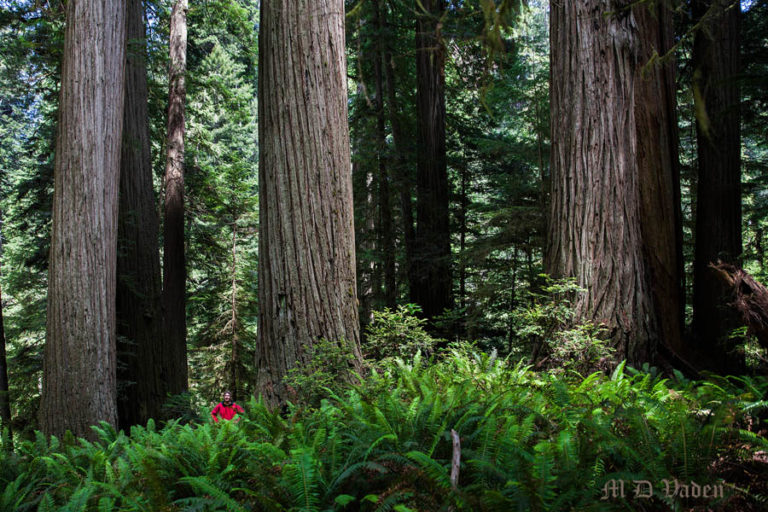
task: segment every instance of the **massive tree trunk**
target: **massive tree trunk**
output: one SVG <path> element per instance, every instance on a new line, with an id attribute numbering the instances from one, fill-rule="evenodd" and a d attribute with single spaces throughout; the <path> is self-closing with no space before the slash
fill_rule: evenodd
<path id="1" fill-rule="evenodd" d="M 141 0 L 126 0 L 126 29 L 127 49 L 125 79 L 125 101 L 121 160 L 118 229 L 117 276 L 116 308 L 118 341 L 118 416 L 121 429 L 136 424 L 144 424 L 150 418 L 158 418 L 166 396 L 165 381 L 161 379 L 161 362 L 158 347 L 162 342 L 162 326 L 160 272 L 158 241 L 158 220 L 153 189 L 153 179 L 150 155 L 145 27 Z"/>
<path id="2" fill-rule="evenodd" d="M 546 263 L 547 271 L 555 277 L 573 277 L 587 291 L 579 296 L 575 305 L 578 320 L 604 324 L 619 356 L 635 364 L 651 360 L 665 328 L 659 314 L 672 314 L 676 320 L 669 320 L 670 333 L 677 329 L 678 305 L 670 312 L 660 310 L 668 305 L 656 297 L 679 294 L 677 234 L 666 225 L 676 223 L 675 190 L 675 135 L 671 132 L 669 86 L 664 77 L 666 68 L 650 68 L 649 76 L 640 76 L 651 50 L 661 39 L 658 25 L 667 13 L 648 13 L 644 6 L 617 11 L 613 1 L 592 0 L 584 2 L 560 2 L 551 4 L 551 45 L 552 193 Z M 656 115 L 665 114 L 660 118 L 648 119 L 650 97 L 663 102 Z M 649 235 L 653 229 L 661 229 L 658 241 Z M 649 251 L 661 251 L 656 260 L 650 258 Z M 652 279 L 659 279 L 664 286 L 653 287 Z M 663 145 L 657 152 L 653 144 Z"/>
<path id="3" fill-rule="evenodd" d="M 282 379 L 290 369 L 308 362 L 311 346 L 322 338 L 337 344 L 355 356 L 354 370 L 360 370 L 359 328 L 356 295 L 354 227 L 347 114 L 346 69 L 344 35 L 344 6 L 342 0 L 264 0 L 262 4 L 259 47 L 260 233 L 259 301 L 260 311 L 257 355 L 258 387 L 267 400 L 274 404 L 287 398 Z"/>
<path id="4" fill-rule="evenodd" d="M 412 300 L 423 308 L 424 315 L 431 319 L 452 307 L 452 285 L 449 219 L 449 191 L 446 161 L 445 108 L 445 78 L 444 74 L 445 50 L 441 33 L 442 22 L 441 18 L 445 11 L 444 0 L 421 0 L 417 5 L 416 39 L 418 144 L 418 151 L 416 231 L 411 289 Z"/>
<path id="5" fill-rule="evenodd" d="M 60 94 L 58 130 L 56 143 L 52 235 L 48 284 L 47 326 L 40 419 L 40 427 L 45 433 L 59 436 L 69 429 L 77 436 L 94 437 L 90 426 L 102 420 L 116 425 L 116 341 L 115 296 L 118 195 L 120 155 L 123 116 L 125 49 L 125 4 L 121 2 L 100 2 L 89 0 L 73 0 L 66 4 L 66 22 Z"/>
<path id="6" fill-rule="evenodd" d="M 698 187 L 694 259 L 694 315 L 693 328 L 698 350 L 703 364 L 710 369 L 726 372 L 740 372 L 743 368 L 744 358 L 736 353 L 727 338 L 729 331 L 738 326 L 738 320 L 726 307 L 727 292 L 708 265 L 718 260 L 737 265 L 742 249 L 741 227 L 740 142 L 739 90 L 736 76 L 739 71 L 739 30 L 740 8 L 738 3 L 731 0 L 694 1 L 694 16 L 702 22 L 695 36 L 693 54 L 694 78 L 693 84 L 698 152 Z"/>
<path id="7" fill-rule="evenodd" d="M 638 33 L 638 67 L 635 82 L 635 112 L 637 167 L 639 173 L 641 230 L 645 259 L 650 275 L 651 285 L 661 341 L 676 353 L 684 353 L 683 337 L 685 298 L 684 293 L 684 266 L 682 244 L 682 222 L 676 105 L 675 63 L 669 53 L 674 43 L 672 13 L 662 5 L 649 3 L 634 10 Z"/>
<path id="8" fill-rule="evenodd" d="M 184 226 L 184 165 L 185 109 L 186 89 L 185 84 L 187 33 L 186 15 L 188 8 L 187 0 L 175 0 L 173 7 L 170 25 L 170 58 L 169 99 L 167 133 L 167 153 L 165 173 L 165 203 L 162 305 L 164 318 L 164 341 L 162 346 L 163 378 L 167 383 L 167 390 L 171 395 L 187 391 L 188 379 L 186 344 L 186 268 Z"/>

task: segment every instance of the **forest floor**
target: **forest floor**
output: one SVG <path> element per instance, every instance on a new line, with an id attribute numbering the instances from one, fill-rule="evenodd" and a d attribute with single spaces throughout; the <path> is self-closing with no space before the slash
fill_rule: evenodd
<path id="1" fill-rule="evenodd" d="M 599 372 L 585 376 L 563 372 L 539 372 L 466 347 L 453 349 L 439 358 L 383 361 L 361 384 L 327 387 L 306 403 L 290 405 L 286 411 L 273 410 L 255 399 L 243 404 L 246 411 L 239 422 L 211 423 L 203 409 L 197 419 L 171 421 L 161 428 L 152 421 L 123 433 L 106 424 L 94 428 L 93 440 L 47 438 L 38 432 L 32 440 L 17 441 L 15 451 L 0 456 L 0 510 L 109 510 L 346 511 L 671 510 L 765 511 L 768 503 L 768 379 L 712 376 L 705 381 L 670 379 L 620 366 L 609 375 Z M 451 433 L 455 432 L 461 446 L 455 447 Z"/>

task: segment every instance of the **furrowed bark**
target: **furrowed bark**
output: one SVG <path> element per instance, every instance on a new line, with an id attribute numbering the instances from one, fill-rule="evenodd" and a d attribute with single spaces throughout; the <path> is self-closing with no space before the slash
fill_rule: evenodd
<path id="1" fill-rule="evenodd" d="M 162 369 L 158 348 L 163 343 L 162 328 L 160 265 L 158 242 L 159 221 L 156 209 L 150 151 L 145 27 L 143 6 L 140 0 L 126 0 L 126 33 L 127 47 L 125 81 L 125 104 L 123 120 L 118 225 L 117 279 L 116 306 L 118 343 L 117 347 L 118 367 L 118 415 L 120 427 L 127 428 L 135 424 L 145 424 L 149 418 L 159 418 L 166 395 L 165 382 L 161 377 Z"/>
<path id="2" fill-rule="evenodd" d="M 554 277 L 574 277 L 586 291 L 576 299 L 576 319 L 604 325 L 620 359 L 628 359 L 631 365 L 653 360 L 661 338 L 679 339 L 681 288 L 679 238 L 677 157 L 671 95 L 671 83 L 666 67 L 648 67 L 645 77 L 642 71 L 654 49 L 664 47 L 668 33 L 666 12 L 649 13 L 644 5 L 617 9 L 615 2 L 595 0 L 583 2 L 560 2 L 551 4 L 551 64 L 552 171 L 551 202 L 546 268 Z M 647 106 L 649 101 L 657 101 L 659 106 Z"/>
<path id="3" fill-rule="evenodd" d="M 120 153 L 123 117 L 125 52 L 125 5 L 121 2 L 101 2 L 89 0 L 74 0 L 66 3 L 66 21 L 55 158 L 52 236 L 49 267 L 46 339 L 43 368 L 43 387 L 39 416 L 41 431 L 61 437 L 69 429 L 75 436 L 94 437 L 90 426 L 100 421 L 117 424 L 116 392 L 116 340 L 115 299 L 117 224 Z"/>
<path id="4" fill-rule="evenodd" d="M 425 317 L 432 319 L 453 306 L 449 214 L 449 193 L 446 158 L 445 113 L 445 50 L 441 35 L 442 17 L 445 11 L 444 0 L 423 0 L 417 4 L 416 40 L 417 98 L 418 128 L 418 151 L 416 229 L 414 246 L 411 291 L 411 299 L 421 306 Z"/>
<path id="5" fill-rule="evenodd" d="M 361 363 L 356 292 L 354 226 L 347 111 L 343 0 L 265 0 L 261 6 L 259 79 L 260 197 L 259 338 L 257 352 L 258 388 L 268 402 L 275 404 L 285 401 L 288 392 L 282 379 L 292 367 L 308 363 L 311 346 L 323 337 L 354 355 L 353 370 L 359 371 Z"/>
<path id="6" fill-rule="evenodd" d="M 167 392 L 174 395 L 187 391 L 188 386 L 188 375 L 186 345 L 186 269 L 184 223 L 184 159 L 186 87 L 185 83 L 186 63 L 187 31 L 186 15 L 188 10 L 187 0 L 176 0 L 171 14 L 169 100 L 167 135 L 167 152 L 165 174 L 163 277 L 162 299 L 164 330 L 164 342 L 162 346 L 163 378 L 167 383 Z"/>

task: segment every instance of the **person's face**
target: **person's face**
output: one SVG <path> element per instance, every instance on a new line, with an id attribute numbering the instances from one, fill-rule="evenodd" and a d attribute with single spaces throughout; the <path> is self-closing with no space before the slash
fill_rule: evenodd
<path id="1" fill-rule="evenodd" d="M 225 393 L 223 397 L 225 402 L 230 402 L 231 400 L 231 394 L 229 393 Z"/>

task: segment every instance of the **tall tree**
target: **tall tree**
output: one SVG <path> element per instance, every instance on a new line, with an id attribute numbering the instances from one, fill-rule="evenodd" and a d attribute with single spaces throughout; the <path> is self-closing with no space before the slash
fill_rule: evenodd
<path id="1" fill-rule="evenodd" d="M 385 28 L 379 0 L 373 0 L 373 18 L 377 34 L 373 61 L 374 66 L 377 149 L 378 159 L 379 245 L 382 257 L 383 291 L 383 304 L 392 309 L 396 306 L 397 293 L 395 267 L 395 246 L 390 187 L 390 175 L 386 153 L 387 146 L 386 139 L 386 114 L 384 102 L 384 86 L 383 69 L 386 64 L 383 39 L 385 32 Z"/>
<path id="2" fill-rule="evenodd" d="M 677 238 L 666 225 L 676 221 L 674 198 L 675 141 L 666 117 L 649 120 L 648 100 L 662 101 L 660 112 L 670 116 L 669 85 L 664 79 L 663 69 L 652 69 L 650 76 L 641 75 L 652 47 L 663 53 L 659 26 L 666 12 L 648 13 L 645 4 L 616 11 L 614 2 L 603 0 L 551 3 L 551 69 L 552 171 L 551 204 L 546 262 L 547 272 L 557 277 L 574 277 L 585 291 L 576 302 L 577 319 L 605 325 L 619 356 L 635 364 L 653 359 L 662 331 L 660 314 L 678 315 L 677 305 L 672 312 L 661 311 L 658 295 L 678 291 L 680 277 L 665 278 L 677 271 Z M 662 277 L 667 288 L 653 289 L 652 279 Z M 650 250 L 662 251 L 659 261 L 648 262 Z M 653 228 L 664 228 L 659 240 L 649 238 Z M 662 148 L 651 151 L 656 143 Z"/>
<path id="3" fill-rule="evenodd" d="M 118 198 L 120 154 L 123 114 L 125 53 L 125 4 L 121 2 L 104 2 L 83 0 L 67 2 L 58 123 L 55 157 L 52 242 L 50 255 L 46 340 L 42 397 L 40 409 L 40 427 L 47 434 L 61 435 L 68 429 L 78 436 L 92 437 L 91 425 L 101 420 L 116 424 L 116 344 L 115 295 Z"/>
<path id="4" fill-rule="evenodd" d="M 433 318 L 452 306 L 452 285 L 449 216 L 449 191 L 446 158 L 445 103 L 445 48 L 441 30 L 445 6 L 444 0 L 422 0 L 417 2 L 416 38 L 418 149 L 416 227 L 411 288 L 411 299 L 421 306 L 426 317 Z"/>
<path id="5" fill-rule="evenodd" d="M 386 98 L 387 112 L 393 144 L 394 156 L 391 167 L 392 171 L 392 180 L 398 192 L 404 250 L 405 279 L 410 287 L 414 283 L 413 270 L 414 250 L 416 233 L 415 232 L 412 193 L 412 181 L 408 167 L 409 157 L 413 152 L 407 141 L 414 139 L 408 137 L 408 131 L 402 118 L 403 102 L 398 99 L 398 84 L 396 80 L 396 63 L 392 50 L 389 45 L 385 45 L 383 59 L 384 86 Z M 385 14 L 380 13 L 380 38 L 384 41 L 392 41 L 397 33 Z"/>
<path id="6" fill-rule="evenodd" d="M 698 175 L 694 262 L 694 312 L 693 329 L 703 364 L 712 369 L 727 372 L 739 372 L 743 367 L 743 357 L 734 352 L 728 337 L 729 331 L 738 325 L 733 314 L 728 311 L 726 292 L 708 265 L 719 260 L 733 264 L 738 263 L 742 250 L 741 213 L 741 148 L 738 75 L 740 48 L 740 4 L 733 0 L 698 0 L 693 2 L 695 19 L 700 20 L 694 40 L 693 57 L 693 83 L 698 153 Z"/>
<path id="7" fill-rule="evenodd" d="M 372 134 L 374 128 L 375 106 L 366 81 L 370 74 L 366 65 L 370 60 L 364 49 L 371 37 L 368 28 L 370 24 L 364 21 L 364 12 L 361 8 L 357 22 L 346 24 L 354 30 L 349 37 L 355 47 L 354 64 L 356 83 L 354 98 L 352 102 L 349 116 L 352 162 L 353 195 L 355 200 L 355 227 L 356 255 L 359 310 L 362 333 L 371 321 L 381 286 L 381 253 L 380 240 L 377 234 L 377 175 L 375 167 L 379 154 L 378 140 Z"/>
<path id="8" fill-rule="evenodd" d="M 0 419 L 1 429 L 8 429 L 8 437 L 11 441 L 13 433 L 11 422 L 10 398 L 7 365 L 6 342 L 4 323 L 2 298 L 2 294 L 0 291 Z M 2 253 L 2 236 L 0 233 L 0 256 Z M 8 447 L 12 448 L 12 444 Z"/>
<path id="9" fill-rule="evenodd" d="M 661 341 L 679 355 L 685 352 L 683 344 L 684 309 L 684 269 L 682 235 L 682 218 L 680 189 L 679 140 L 677 127 L 675 62 L 670 52 L 674 44 L 674 31 L 672 13 L 663 3 L 647 2 L 633 10 L 637 22 L 638 52 L 637 56 L 639 68 L 635 72 L 634 113 L 637 142 L 636 154 L 640 193 L 641 228 L 645 260 L 650 274 L 651 288 Z"/>
<path id="10" fill-rule="evenodd" d="M 271 403 L 286 399 L 286 391 L 282 380 L 290 368 L 308 362 L 311 346 L 322 337 L 354 355 L 355 369 L 360 369 L 359 331 L 356 292 L 353 204 L 347 119 L 346 69 L 344 35 L 344 5 L 342 0 L 266 0 L 262 3 L 259 42 L 259 129 L 260 151 L 259 174 L 260 197 L 259 338 L 256 358 L 259 389 Z"/>
<path id="11" fill-rule="evenodd" d="M 165 380 L 161 378 L 162 369 L 161 352 L 155 349 L 162 339 L 162 328 L 160 266 L 158 243 L 159 220 L 156 212 L 150 151 L 146 50 L 144 12 L 141 0 L 126 0 L 126 43 L 125 98 L 121 160 L 118 225 L 117 284 L 118 382 L 118 414 L 120 426 L 126 428 L 134 424 L 143 424 L 150 418 L 159 418 L 166 397 Z"/>
<path id="12" fill-rule="evenodd" d="M 187 390 L 188 378 L 186 343 L 186 270 L 184 226 L 184 156 L 185 124 L 187 25 L 188 0 L 174 0 L 170 22 L 170 35 L 169 96 L 167 130 L 167 152 L 165 172 L 164 236 L 162 305 L 164 318 L 164 341 L 162 347 L 163 373 L 162 378 L 168 382 L 167 392 L 177 394 Z"/>

